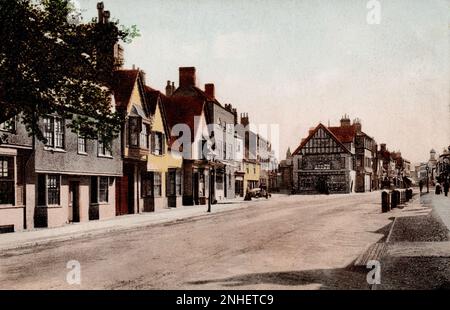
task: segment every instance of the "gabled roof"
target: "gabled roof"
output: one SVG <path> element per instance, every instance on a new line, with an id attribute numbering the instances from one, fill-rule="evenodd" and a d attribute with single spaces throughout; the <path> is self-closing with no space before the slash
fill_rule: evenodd
<path id="1" fill-rule="evenodd" d="M 353 142 L 355 137 L 357 133 L 357 130 L 355 125 L 349 125 L 349 126 L 329 127 L 328 128 L 338 139 L 340 142 L 345 143 L 349 143 Z"/>
<path id="2" fill-rule="evenodd" d="M 192 90 L 195 94 L 203 99 L 203 100 L 211 102 L 214 102 L 222 106 L 217 99 L 209 97 L 206 93 L 206 92 L 196 86 L 186 86 L 182 87 L 178 87 L 174 92 L 172 96 L 183 96 L 183 94 L 179 94 L 181 95 L 177 94 L 186 90 Z"/>
<path id="3" fill-rule="evenodd" d="M 113 89 L 114 95 L 116 102 L 116 106 L 119 107 L 126 108 L 129 102 L 135 85 L 139 74 L 139 70 L 119 70 L 114 72 L 113 79 Z"/>
<path id="4" fill-rule="evenodd" d="M 205 107 L 205 101 L 201 98 L 194 96 L 170 96 L 172 97 L 161 96 L 161 101 L 165 111 L 167 121 L 169 128 L 173 128 L 176 124 L 186 124 L 190 128 L 191 134 L 191 141 L 195 140 L 194 139 L 195 126 L 194 121 L 195 116 L 201 116 L 204 111 L 206 114 Z"/>
<path id="5" fill-rule="evenodd" d="M 297 148 L 292 154 L 297 155 L 303 147 L 307 144 L 309 140 L 311 140 L 319 129 L 321 128 L 330 135 L 331 138 L 335 140 L 336 143 L 344 149 L 347 152 L 351 153 L 333 132 L 328 128 L 321 123 L 319 123 L 319 125 L 314 128 L 314 129 L 310 131 L 308 137 L 302 141 L 300 145 Z"/>
<path id="6" fill-rule="evenodd" d="M 167 140 L 169 141 L 171 140 L 170 133 L 170 128 L 168 124 L 167 116 L 164 105 L 162 103 L 164 99 L 162 98 L 167 98 L 161 92 L 152 88 L 148 86 L 145 86 L 145 92 L 147 109 L 152 116 L 153 118 L 154 116 L 156 111 L 156 107 L 159 106 L 164 127 L 166 135 Z"/>

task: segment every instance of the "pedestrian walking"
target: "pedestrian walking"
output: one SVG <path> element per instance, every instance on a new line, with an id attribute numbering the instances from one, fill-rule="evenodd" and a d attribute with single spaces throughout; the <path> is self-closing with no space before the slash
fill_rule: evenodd
<path id="1" fill-rule="evenodd" d="M 443 185 L 444 191 L 445 196 L 449 196 L 448 195 L 450 184 L 448 180 L 445 180 Z"/>
<path id="2" fill-rule="evenodd" d="M 422 193 L 424 183 L 422 179 L 419 181 L 419 185 L 420 193 Z"/>

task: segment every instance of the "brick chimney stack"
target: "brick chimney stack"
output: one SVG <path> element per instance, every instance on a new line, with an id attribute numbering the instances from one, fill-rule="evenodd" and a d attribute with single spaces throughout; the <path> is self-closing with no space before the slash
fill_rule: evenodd
<path id="1" fill-rule="evenodd" d="M 165 88 L 166 96 L 172 96 L 173 92 L 172 90 L 171 81 L 169 80 L 168 79 L 167 84 Z"/>
<path id="2" fill-rule="evenodd" d="M 380 145 L 380 151 L 385 152 L 387 150 L 386 145 L 387 144 L 383 143 L 381 144 Z"/>
<path id="3" fill-rule="evenodd" d="M 355 126 L 357 133 L 361 133 L 362 131 L 362 125 L 360 119 L 356 118 L 358 119 L 356 119 L 353 121 L 353 125 Z"/>
<path id="4" fill-rule="evenodd" d="M 351 125 L 351 122 L 348 116 L 346 115 L 344 115 L 341 119 L 340 121 L 341 127 L 346 127 Z"/>
<path id="5" fill-rule="evenodd" d="M 103 2 L 99 2 L 97 3 L 98 17 L 98 21 L 96 21 L 100 24 L 103 24 L 104 10 L 104 4 Z"/>
<path id="6" fill-rule="evenodd" d="M 207 83 L 209 84 L 205 84 L 205 93 L 207 97 L 211 99 L 215 99 L 215 87 L 213 83 Z"/>
<path id="7" fill-rule="evenodd" d="M 109 19 L 111 14 L 110 15 L 110 11 L 104 11 L 103 16 L 103 22 L 104 24 L 108 24 L 109 23 Z"/>
<path id="8" fill-rule="evenodd" d="M 180 67 L 179 70 L 179 87 L 194 87 L 196 84 L 196 71 L 195 67 Z"/>
<path id="9" fill-rule="evenodd" d="M 234 117 L 234 124 L 237 125 L 238 123 L 237 109 L 236 108 L 232 108 L 232 112 Z"/>
<path id="10" fill-rule="evenodd" d="M 249 125 L 249 120 L 248 113 L 241 113 L 240 118 L 241 116 L 241 124 L 245 127 Z"/>

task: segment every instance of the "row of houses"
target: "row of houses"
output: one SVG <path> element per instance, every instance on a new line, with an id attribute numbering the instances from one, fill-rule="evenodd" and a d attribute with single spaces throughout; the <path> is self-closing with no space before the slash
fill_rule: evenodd
<path id="1" fill-rule="evenodd" d="M 437 183 L 441 183 L 449 179 L 450 165 L 450 147 L 443 149 L 442 153 L 439 156 L 436 151 L 432 148 L 430 151 L 429 159 L 425 162 L 418 163 L 415 167 L 415 172 L 414 177 L 417 183 L 421 181 L 426 184 L 428 179 L 428 184 L 434 185 Z"/>
<path id="2" fill-rule="evenodd" d="M 164 93 L 148 85 L 145 72 L 139 68 L 123 69 L 123 49 L 117 45 L 111 52 L 116 59 L 117 66 L 114 72 L 111 85 L 111 110 L 121 112 L 124 117 L 119 136 L 109 141 L 100 136 L 94 140 L 88 139 L 70 129 L 71 120 L 55 114 L 39 120 L 46 143 L 29 135 L 19 115 L 0 125 L 0 132 L 3 142 L 0 146 L 0 231 L 13 231 L 43 227 L 54 227 L 69 223 L 105 219 L 127 214 L 135 214 L 188 205 L 199 205 L 243 197 L 247 191 L 257 187 L 264 187 L 270 190 L 270 171 L 276 169 L 276 160 L 269 140 L 250 128 L 249 116 L 245 113 L 238 115 L 237 110 L 230 104 L 223 104 L 215 97 L 215 84 L 207 83 L 202 90 L 197 84 L 196 67 L 179 67 L 179 83 L 168 81 Z M 98 6 L 100 24 L 104 13 L 103 6 Z"/>
<path id="3" fill-rule="evenodd" d="M 249 114 L 238 114 L 231 104 L 222 105 L 215 97 L 214 84 L 206 84 L 204 91 L 196 86 L 196 68 L 182 66 L 179 70 L 179 85 L 175 90 L 174 83 L 169 82 L 165 94 L 146 85 L 145 72 L 136 68 L 128 70 L 120 69 L 114 72 L 112 108 L 122 111 L 126 116 L 120 136 L 112 141 L 93 140 L 85 139 L 69 129 L 70 121 L 55 115 L 39 120 L 48 141 L 46 144 L 29 136 L 19 116 L 1 125 L 0 132 L 7 137 L 4 144 L 0 145 L 0 226 L 16 230 L 38 227 L 53 227 L 69 223 L 109 218 L 120 215 L 149 212 L 186 205 L 206 205 L 209 199 L 212 203 L 245 196 L 246 191 L 259 187 L 269 188 L 269 170 L 276 168 L 274 153 L 268 140 L 249 129 Z"/>
<path id="4" fill-rule="evenodd" d="M 280 161 L 278 172 L 279 189 L 301 194 L 366 192 L 378 189 L 404 186 L 410 182 L 411 163 L 402 156 L 401 152 L 391 152 L 387 149 L 386 144 L 377 145 L 375 139 L 363 131 L 361 122 L 358 118 L 352 122 L 346 114 L 341 118 L 339 126 L 326 126 L 320 123 L 315 128 L 311 128 L 307 137 L 303 139 L 293 153 L 288 150 L 285 160 Z"/>

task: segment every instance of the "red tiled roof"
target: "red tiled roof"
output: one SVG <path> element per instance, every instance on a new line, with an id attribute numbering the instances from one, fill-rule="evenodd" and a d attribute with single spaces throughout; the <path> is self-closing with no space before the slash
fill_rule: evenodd
<path id="1" fill-rule="evenodd" d="M 162 95 L 160 92 L 160 91 L 155 90 L 152 88 L 148 86 L 145 86 L 145 90 L 147 109 L 151 115 L 154 115 L 158 102 L 158 98 Z"/>
<path id="2" fill-rule="evenodd" d="M 128 104 L 137 78 L 139 74 L 139 70 L 119 70 L 114 72 L 113 85 L 113 89 L 114 95 L 116 102 L 116 106 L 121 107 L 126 107 Z"/>
<path id="3" fill-rule="evenodd" d="M 174 96 L 168 97 L 161 95 L 162 102 L 165 112 L 165 114 L 168 126 L 171 128 L 178 124 L 187 124 L 191 131 L 191 141 L 195 140 L 194 139 L 195 126 L 194 121 L 195 116 L 200 116 L 204 110 L 205 101 L 198 97 L 188 96 Z"/>
<path id="4" fill-rule="evenodd" d="M 327 128 L 339 139 L 340 142 L 345 143 L 349 143 L 354 142 L 354 139 L 357 133 L 356 126 L 352 125 L 348 126 L 330 127 Z"/>

